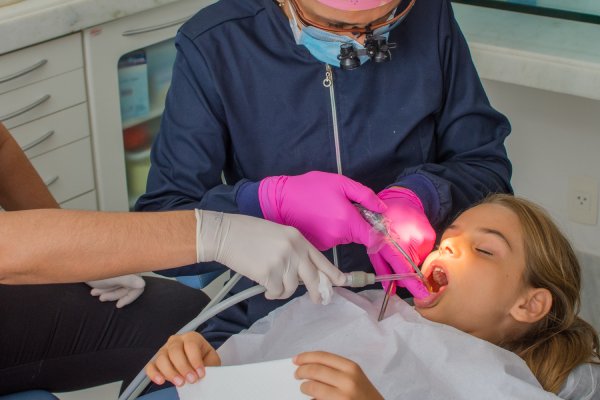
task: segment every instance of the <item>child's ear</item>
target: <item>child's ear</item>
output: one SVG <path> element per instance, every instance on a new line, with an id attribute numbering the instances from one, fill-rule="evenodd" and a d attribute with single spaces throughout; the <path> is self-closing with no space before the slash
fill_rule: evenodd
<path id="1" fill-rule="evenodd" d="M 528 288 L 522 296 L 520 296 L 513 306 L 510 311 L 511 316 L 517 321 L 525 323 L 534 323 L 545 317 L 550 311 L 552 304 L 552 296 L 548 289 L 542 288 Z"/>

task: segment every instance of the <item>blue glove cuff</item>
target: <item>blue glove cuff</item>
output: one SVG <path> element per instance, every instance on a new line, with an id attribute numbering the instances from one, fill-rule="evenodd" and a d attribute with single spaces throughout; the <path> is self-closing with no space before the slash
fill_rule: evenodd
<path id="1" fill-rule="evenodd" d="M 425 213 L 428 217 L 432 226 L 439 220 L 440 204 L 438 193 L 434 185 L 429 179 L 422 175 L 418 174 L 413 174 L 401 178 L 401 180 L 388 187 L 397 186 L 406 188 L 414 192 L 419 198 L 423 205 Z"/>
<path id="2" fill-rule="evenodd" d="M 236 200 L 240 213 L 251 216 L 260 218 L 264 218 L 260 205 L 258 193 L 260 182 L 252 182 L 248 181 L 239 186 L 236 196 Z"/>

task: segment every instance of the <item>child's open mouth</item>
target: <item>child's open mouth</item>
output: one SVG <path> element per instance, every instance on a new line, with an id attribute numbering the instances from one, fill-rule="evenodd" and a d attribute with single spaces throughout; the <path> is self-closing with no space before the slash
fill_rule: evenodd
<path id="1" fill-rule="evenodd" d="M 414 298 L 414 304 L 418 307 L 425 308 L 432 307 L 436 304 L 438 299 L 448 285 L 448 275 L 446 269 L 441 265 L 432 265 L 430 269 L 425 274 L 425 278 L 431 289 L 431 293 L 428 297 L 420 299 Z"/>
<path id="2" fill-rule="evenodd" d="M 441 288 L 448 285 L 448 281 L 446 273 L 444 269 L 439 266 L 435 266 L 431 274 L 430 274 L 425 278 L 430 285 L 432 292 L 436 293 L 440 291 Z"/>

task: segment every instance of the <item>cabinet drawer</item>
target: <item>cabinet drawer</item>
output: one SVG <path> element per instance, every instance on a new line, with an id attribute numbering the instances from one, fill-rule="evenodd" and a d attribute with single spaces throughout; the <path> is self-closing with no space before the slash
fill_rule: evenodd
<path id="1" fill-rule="evenodd" d="M 75 198 L 62 203 L 61 203 L 60 207 L 66 209 L 87 210 L 97 210 L 96 191 L 92 191 L 85 194 L 79 196 Z"/>
<path id="2" fill-rule="evenodd" d="M 25 123 L 48 115 L 77 104 L 83 103 L 86 100 L 83 69 L 73 71 L 0 95 L 0 121 L 3 121 L 6 127 L 10 129 Z"/>
<path id="3" fill-rule="evenodd" d="M 82 44 L 81 35 L 78 33 L 13 52 L 0 56 L 0 94 L 70 71 L 83 67 Z"/>
<path id="4" fill-rule="evenodd" d="M 57 202 L 62 203 L 84 193 L 94 190 L 95 185 L 94 181 L 90 141 L 88 137 L 73 143 L 37 157 L 30 159 L 33 165 L 42 178 L 57 201 Z"/>
<path id="5" fill-rule="evenodd" d="M 89 122 L 88 117 L 87 104 L 84 103 L 26 124 L 22 125 L 11 130 L 13 136 L 29 158 L 35 157 L 85 137 L 89 136 Z"/>

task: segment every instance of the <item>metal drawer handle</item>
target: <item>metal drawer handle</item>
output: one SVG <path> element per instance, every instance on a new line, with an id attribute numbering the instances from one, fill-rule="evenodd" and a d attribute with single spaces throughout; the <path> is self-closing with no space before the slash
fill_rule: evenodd
<path id="1" fill-rule="evenodd" d="M 52 130 L 46 133 L 40 137 L 28 144 L 23 146 L 21 150 L 26 151 L 34 147 L 43 142 L 53 135 L 56 131 Z"/>
<path id="2" fill-rule="evenodd" d="M 56 182 L 59 178 L 59 176 L 57 175 L 54 176 L 48 179 L 44 180 L 44 184 L 47 186 L 49 186 Z"/>
<path id="3" fill-rule="evenodd" d="M 51 95 L 47 94 L 35 101 L 31 104 L 22 108 L 22 109 L 13 112 L 3 116 L 0 116 L 0 121 L 2 121 L 10 119 L 16 117 L 29 111 L 35 108 L 50 99 Z"/>
<path id="4" fill-rule="evenodd" d="M 131 36 L 145 33 L 163 29 L 177 25 L 181 24 L 188 20 L 192 16 L 188 16 L 183 18 L 165 23 L 148 27 L 140 28 L 136 29 L 128 30 L 122 33 L 122 36 Z"/>
<path id="5" fill-rule="evenodd" d="M 43 66 L 48 62 L 47 59 L 44 59 L 40 61 L 28 67 L 27 67 L 20 71 L 10 75 L 4 77 L 0 77 L 0 84 L 13 80 L 29 73 Z"/>

